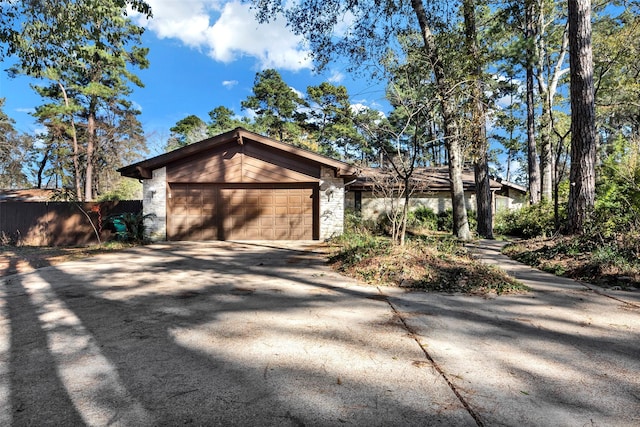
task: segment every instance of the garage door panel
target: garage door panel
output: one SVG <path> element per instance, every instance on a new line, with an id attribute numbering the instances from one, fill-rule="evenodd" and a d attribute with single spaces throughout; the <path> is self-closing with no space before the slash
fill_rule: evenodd
<path id="1" fill-rule="evenodd" d="M 301 215 L 303 211 L 301 207 L 297 206 L 289 206 L 288 209 L 288 214 L 291 215 Z"/>
<path id="2" fill-rule="evenodd" d="M 174 216 L 178 216 L 187 215 L 188 210 L 186 205 L 177 205 L 179 206 L 174 206 L 172 210 Z"/>
<path id="3" fill-rule="evenodd" d="M 182 239 L 199 240 L 235 239 L 240 240 L 309 239 L 313 239 L 314 220 L 313 187 L 295 189 L 258 187 L 254 188 L 226 188 L 222 185 L 208 184 L 170 184 L 168 236 L 171 240 Z"/>

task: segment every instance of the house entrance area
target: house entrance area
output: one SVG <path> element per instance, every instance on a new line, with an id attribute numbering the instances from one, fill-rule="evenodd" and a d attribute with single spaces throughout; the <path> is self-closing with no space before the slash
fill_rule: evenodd
<path id="1" fill-rule="evenodd" d="M 169 185 L 167 197 L 167 234 L 168 240 L 308 240 L 318 239 L 317 210 L 317 185 L 309 184 L 289 184 L 285 185 L 271 184 L 193 184 L 175 183 Z"/>

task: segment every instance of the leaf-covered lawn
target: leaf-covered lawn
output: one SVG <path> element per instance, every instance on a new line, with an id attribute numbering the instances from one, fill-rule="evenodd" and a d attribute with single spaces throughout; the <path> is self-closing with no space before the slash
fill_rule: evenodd
<path id="1" fill-rule="evenodd" d="M 526 287 L 499 269 L 480 263 L 471 257 L 465 248 L 445 234 L 432 235 L 413 238 L 404 246 L 394 246 L 387 238 L 370 236 L 347 236 L 337 240 L 334 253 L 330 258 L 330 262 L 337 271 L 370 284 L 397 286 L 436 292 L 478 294 L 498 294 L 524 292 Z"/>
<path id="2" fill-rule="evenodd" d="M 558 275 L 606 287 L 618 287 L 622 289 L 640 288 L 640 257 L 628 250 L 622 250 L 611 241 L 604 244 L 588 240 L 584 238 L 559 236 L 554 238 L 541 238 L 519 241 L 506 246 L 503 251 L 508 256 L 518 261 L 539 269 Z"/>

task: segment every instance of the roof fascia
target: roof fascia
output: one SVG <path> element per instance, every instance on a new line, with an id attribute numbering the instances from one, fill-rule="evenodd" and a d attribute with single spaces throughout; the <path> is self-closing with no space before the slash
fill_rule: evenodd
<path id="1" fill-rule="evenodd" d="M 241 145 L 246 143 L 246 139 L 289 153 L 332 168 L 336 177 L 354 177 L 358 175 L 358 169 L 346 163 L 306 150 L 248 131 L 243 128 L 239 127 L 235 129 L 191 145 L 130 165 L 121 168 L 117 170 L 123 176 L 141 179 L 148 179 L 152 177 L 152 171 L 175 161 L 194 155 L 235 139 Z"/>

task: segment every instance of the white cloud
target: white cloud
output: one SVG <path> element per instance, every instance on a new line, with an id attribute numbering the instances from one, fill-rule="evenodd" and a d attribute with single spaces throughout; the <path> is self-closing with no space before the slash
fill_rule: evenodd
<path id="1" fill-rule="evenodd" d="M 311 68 L 312 62 L 307 51 L 303 46 L 303 38 L 294 35 L 287 29 L 284 18 L 277 18 L 266 24 L 259 24 L 256 20 L 250 6 L 239 1 L 203 0 L 177 1 L 173 0 L 148 0 L 154 15 L 150 21 L 138 16 L 139 22 L 153 32 L 160 38 L 176 38 L 189 47 L 201 49 L 214 59 L 221 62 L 228 63 L 245 56 L 256 58 L 259 69 L 273 68 L 295 70 Z"/>
<path id="2" fill-rule="evenodd" d="M 17 108 L 16 107 L 15 111 L 20 113 L 24 113 L 31 114 L 36 112 L 35 108 L 19 108 L 21 107 Z"/>
<path id="3" fill-rule="evenodd" d="M 225 88 L 230 89 L 237 85 L 239 81 L 235 80 L 226 80 L 222 82 L 222 84 Z"/>
<path id="4" fill-rule="evenodd" d="M 299 98 L 304 99 L 306 97 L 305 93 L 302 92 L 293 87 L 289 86 L 289 87 Z"/>
<path id="5" fill-rule="evenodd" d="M 353 113 L 360 113 L 369 110 L 369 107 L 364 104 L 360 102 L 357 102 L 352 104 L 351 103 L 350 107 Z"/>
<path id="6" fill-rule="evenodd" d="M 344 74 L 339 71 L 335 70 L 333 70 L 328 78 L 329 83 L 334 83 L 334 84 L 342 82 L 344 79 Z"/>

